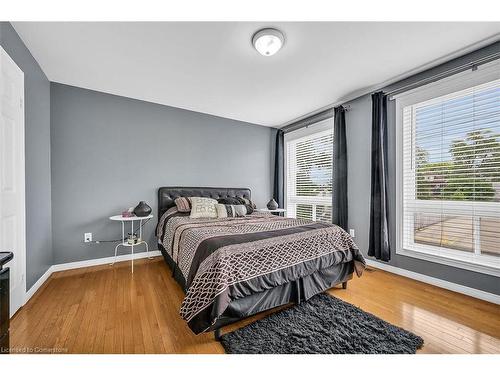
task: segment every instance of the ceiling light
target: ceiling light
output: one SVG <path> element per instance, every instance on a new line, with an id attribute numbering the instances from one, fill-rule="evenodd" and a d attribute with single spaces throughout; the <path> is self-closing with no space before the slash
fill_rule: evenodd
<path id="1" fill-rule="evenodd" d="M 252 38 L 252 43 L 255 48 L 261 55 L 266 56 L 272 56 L 280 50 L 284 43 L 284 35 L 277 29 L 268 28 L 257 31 Z"/>

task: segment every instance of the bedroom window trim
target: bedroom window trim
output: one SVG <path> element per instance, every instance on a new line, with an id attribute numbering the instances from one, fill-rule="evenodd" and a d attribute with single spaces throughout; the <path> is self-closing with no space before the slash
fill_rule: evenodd
<path id="1" fill-rule="evenodd" d="M 473 87 L 498 80 L 499 76 L 500 61 L 496 60 L 473 70 L 467 71 L 397 95 L 390 98 L 395 100 L 396 132 L 396 254 L 410 257 L 495 276 L 500 276 L 500 257 L 492 256 L 478 253 L 478 245 L 476 236 L 473 252 L 468 252 L 440 247 L 438 251 L 435 246 L 420 244 L 410 244 L 403 234 L 404 228 L 404 199 L 403 195 L 404 181 L 404 153 L 403 146 L 405 129 L 404 128 L 403 111 L 405 107 L 412 106 Z M 457 213 L 457 211 L 470 214 L 473 206 L 477 210 L 490 212 L 496 203 L 490 202 L 450 201 L 414 200 L 420 205 L 424 205 L 431 211 L 435 210 L 441 213 L 452 212 Z M 477 230 L 476 216 L 472 216 L 473 230 Z M 415 127 L 412 126 L 413 132 L 413 140 Z M 412 121 L 414 124 L 414 117 L 412 113 Z"/>
<path id="2" fill-rule="evenodd" d="M 293 210 L 289 209 L 291 203 L 300 204 L 312 204 L 312 217 L 314 221 L 316 218 L 316 205 L 323 205 L 332 206 L 332 196 L 322 197 L 294 197 L 292 203 L 290 200 L 288 186 L 289 181 L 288 168 L 290 162 L 288 152 L 288 144 L 297 139 L 320 136 L 324 134 L 333 133 L 333 117 L 331 117 L 326 119 L 299 129 L 285 133 L 284 138 L 284 194 L 284 206 L 287 210 L 286 215 L 288 217 L 295 217 Z"/>

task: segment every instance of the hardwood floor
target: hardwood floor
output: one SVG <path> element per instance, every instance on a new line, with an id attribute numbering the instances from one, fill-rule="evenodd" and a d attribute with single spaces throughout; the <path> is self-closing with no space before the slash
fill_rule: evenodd
<path id="1" fill-rule="evenodd" d="M 214 340 L 212 333 L 195 336 L 180 317 L 178 312 L 184 294 L 170 275 L 170 271 L 160 257 L 149 260 L 137 260 L 133 277 L 130 272 L 130 262 L 117 263 L 114 267 L 106 265 L 54 273 L 35 296 L 14 316 L 11 322 L 11 348 L 20 352 L 28 348 L 35 348 L 34 352 L 79 353 L 224 353 L 222 346 Z M 329 292 L 333 295 L 357 306 L 389 322 L 407 329 L 423 337 L 426 345 L 418 353 L 500 353 L 500 306 L 489 303 L 379 270 L 369 269 L 361 278 L 350 281 L 347 289 L 333 288 Z M 228 327 L 224 331 L 232 330 L 267 314 L 267 312 Z"/>

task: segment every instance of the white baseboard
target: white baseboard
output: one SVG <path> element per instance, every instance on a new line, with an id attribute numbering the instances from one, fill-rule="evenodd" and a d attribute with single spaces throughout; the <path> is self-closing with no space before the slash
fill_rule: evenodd
<path id="1" fill-rule="evenodd" d="M 53 271 L 52 270 L 52 266 L 47 269 L 47 270 L 35 283 L 26 293 L 25 296 L 24 304 L 30 299 L 31 299 L 36 292 L 47 280 L 51 275 Z"/>
<path id="2" fill-rule="evenodd" d="M 89 260 L 73 262 L 58 264 L 52 266 L 52 272 L 57 272 L 67 270 L 87 267 L 113 263 L 114 259 L 114 255 L 110 257 L 93 259 Z M 132 254 L 124 254 L 116 257 L 116 262 L 127 261 L 132 259 Z M 133 254 L 134 260 L 145 258 L 148 256 L 148 252 L 140 252 Z M 161 255 L 160 250 L 155 250 L 149 252 L 149 256 L 153 257 Z"/>
<path id="3" fill-rule="evenodd" d="M 496 304 L 500 305 L 500 295 L 498 295 L 480 290 L 454 283 L 447 281 L 400 268 L 383 263 L 368 259 L 366 259 L 366 264 L 374 268 L 377 268 L 392 273 L 406 277 L 449 290 L 460 293 Z"/>
<path id="4" fill-rule="evenodd" d="M 99 265 L 108 264 L 112 263 L 115 257 L 111 257 L 99 258 L 95 259 L 52 265 L 36 282 L 26 293 L 24 304 L 28 302 L 42 285 L 46 282 L 51 275 L 56 272 Z M 153 250 L 148 252 L 141 252 L 133 254 L 134 260 L 145 258 L 149 256 L 153 257 L 161 255 L 160 250 Z M 124 254 L 116 257 L 116 262 L 129 261 L 132 259 L 132 254 Z"/>

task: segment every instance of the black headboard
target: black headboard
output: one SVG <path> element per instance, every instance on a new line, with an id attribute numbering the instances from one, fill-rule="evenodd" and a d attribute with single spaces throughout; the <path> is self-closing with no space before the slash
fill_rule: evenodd
<path id="1" fill-rule="evenodd" d="M 158 221 L 165 211 L 175 205 L 174 200 L 178 197 L 207 197 L 217 199 L 231 197 L 239 197 L 251 199 L 251 190 L 248 188 L 228 188 L 206 187 L 160 187 L 158 190 Z"/>

